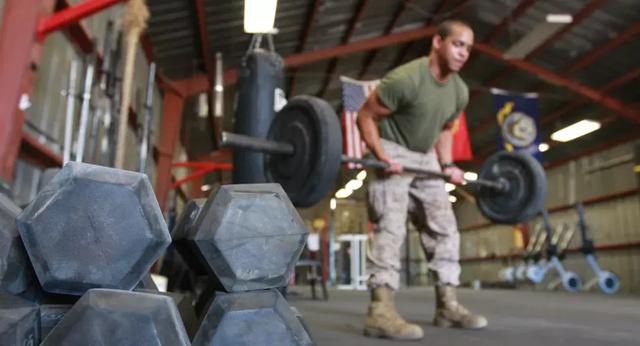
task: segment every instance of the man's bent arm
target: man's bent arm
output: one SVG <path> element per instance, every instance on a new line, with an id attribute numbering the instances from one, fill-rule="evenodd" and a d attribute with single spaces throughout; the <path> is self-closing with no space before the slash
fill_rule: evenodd
<path id="1" fill-rule="evenodd" d="M 380 137 L 377 122 L 382 118 L 388 116 L 391 112 L 379 99 L 375 90 L 369 95 L 369 96 L 358 112 L 357 123 L 361 136 L 374 155 L 380 160 L 384 161 L 388 161 L 389 159 L 380 144 Z"/>
<path id="2" fill-rule="evenodd" d="M 435 144 L 435 148 L 438 159 L 441 164 L 450 163 L 452 162 L 452 154 L 453 132 L 452 127 L 448 126 L 445 126 Z"/>

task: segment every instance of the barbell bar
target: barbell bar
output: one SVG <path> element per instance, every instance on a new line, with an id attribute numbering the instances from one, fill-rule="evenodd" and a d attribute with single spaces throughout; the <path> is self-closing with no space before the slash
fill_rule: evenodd
<path id="1" fill-rule="evenodd" d="M 285 142 L 281 142 L 228 132 L 221 132 L 221 145 L 227 147 L 240 148 L 269 154 L 282 155 L 294 155 L 296 150 L 293 144 Z M 380 160 L 365 158 L 358 158 L 342 155 L 341 160 L 342 163 L 355 163 L 369 168 L 384 169 L 389 168 L 389 164 Z M 465 184 L 474 184 L 489 188 L 494 189 L 498 192 L 508 189 L 508 181 L 499 178 L 494 181 L 482 179 L 472 180 L 465 180 Z M 448 181 L 450 176 L 441 172 L 421 168 L 408 165 L 403 165 L 403 171 L 429 176 L 441 178 Z"/>

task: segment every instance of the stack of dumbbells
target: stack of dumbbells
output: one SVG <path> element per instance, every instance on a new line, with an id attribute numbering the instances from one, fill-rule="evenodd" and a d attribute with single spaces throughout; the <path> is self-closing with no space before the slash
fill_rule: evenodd
<path id="1" fill-rule="evenodd" d="M 38 194 L 24 210 L 15 205 L 8 194 L 0 192 L 0 345 L 190 345 L 228 345 L 270 344 L 277 345 L 312 345 L 309 333 L 278 290 L 285 286 L 306 240 L 307 232 L 298 214 L 279 185 L 224 185 L 207 200 L 189 203 L 174 231 L 175 245 L 194 270 L 204 274 L 206 287 L 197 297 L 203 307 L 200 322 L 194 309 L 192 294 L 158 292 L 148 273 L 171 243 L 171 237 L 148 179 L 144 174 L 74 162 L 67 164 Z"/>

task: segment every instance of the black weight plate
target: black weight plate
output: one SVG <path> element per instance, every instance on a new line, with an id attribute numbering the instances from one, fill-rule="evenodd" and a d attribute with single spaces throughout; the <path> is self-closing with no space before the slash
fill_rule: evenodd
<path id="1" fill-rule="evenodd" d="M 485 163 L 480 171 L 479 178 L 493 181 L 504 179 L 508 184 L 508 189 L 504 192 L 485 187 L 478 187 L 476 195 L 477 204 L 482 214 L 493 222 L 504 224 L 514 224 L 529 220 L 541 211 L 546 197 L 547 184 L 544 170 L 537 160 L 527 154 L 516 152 L 498 152 L 490 157 Z"/>
<path id="2" fill-rule="evenodd" d="M 294 205 L 298 207 L 308 207 L 317 203 L 329 192 L 333 190 L 338 171 L 341 163 L 342 145 L 342 134 L 338 118 L 335 112 L 326 101 L 312 96 L 297 96 L 289 101 L 283 109 L 277 113 L 270 127 L 267 138 L 279 142 L 287 142 L 294 145 L 296 151 L 291 155 L 265 155 L 265 175 L 268 181 L 281 184 Z"/>

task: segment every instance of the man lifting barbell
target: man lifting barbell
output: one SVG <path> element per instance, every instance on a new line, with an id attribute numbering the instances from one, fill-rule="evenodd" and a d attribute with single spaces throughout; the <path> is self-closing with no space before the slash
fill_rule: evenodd
<path id="1" fill-rule="evenodd" d="M 452 183 L 460 184 L 464 182 L 463 171 L 453 164 L 451 155 L 453 122 L 468 103 L 468 87 L 457 73 L 469 58 L 474 38 L 473 30 L 464 22 L 449 20 L 440 24 L 433 38 L 429 56 L 416 59 L 393 70 L 385 76 L 360 109 L 357 123 L 363 138 L 373 154 L 380 160 L 388 163 L 389 167 L 368 185 L 370 218 L 374 225 L 374 232 L 367 255 L 367 269 L 370 274 L 371 301 L 365 323 L 364 335 L 402 339 L 421 339 L 424 332 L 419 325 L 407 322 L 396 311 L 393 299 L 394 293 L 399 287 L 401 263 L 401 246 L 406 236 L 407 211 L 420 233 L 421 242 L 436 282 L 436 308 L 434 324 L 443 327 L 482 328 L 487 325 L 487 318 L 472 313 L 457 302 L 455 288 L 459 283 L 460 267 L 459 260 L 460 238 L 454 213 L 442 180 L 403 172 L 403 166 L 412 165 L 431 170 L 442 170 Z"/>
<path id="2" fill-rule="evenodd" d="M 471 314 L 456 301 L 455 292 L 459 274 L 459 235 L 452 209 L 445 192 L 443 179 L 456 183 L 464 183 L 460 170 L 450 164 L 450 124 L 467 102 L 467 89 L 457 73 L 468 57 L 474 34 L 463 22 L 449 21 L 443 23 L 434 39 L 433 51 L 429 58 L 418 59 L 391 72 L 383 81 L 360 112 L 361 131 L 368 145 L 376 149 L 371 150 L 382 160 L 352 158 L 342 155 L 342 135 L 337 115 L 327 101 L 311 96 L 295 96 L 273 118 L 266 139 L 224 132 L 220 142 L 224 146 L 264 152 L 264 173 L 268 182 L 280 184 L 296 207 L 312 207 L 335 189 L 335 181 L 342 162 L 356 162 L 368 167 L 386 170 L 390 174 L 370 185 L 373 217 L 377 224 L 370 256 L 372 300 L 365 328 L 366 334 L 401 339 L 414 339 L 422 337 L 422 328 L 405 322 L 397 313 L 393 303 L 393 292 L 399 285 L 399 249 L 406 233 L 404 221 L 409 210 L 423 230 L 423 243 L 437 280 L 436 325 L 476 328 L 484 327 L 487 323 L 485 318 Z M 546 195 L 546 178 L 542 166 L 528 154 L 513 152 L 498 152 L 487 159 L 480 170 L 478 179 L 465 183 L 472 186 L 478 208 L 485 217 L 496 223 L 513 224 L 527 221 L 541 211 Z M 421 105 L 423 121 L 411 120 L 406 114 L 407 107 Z M 432 83 L 431 87 L 415 89 L 417 81 Z M 443 173 L 440 163 L 446 166 Z"/>

